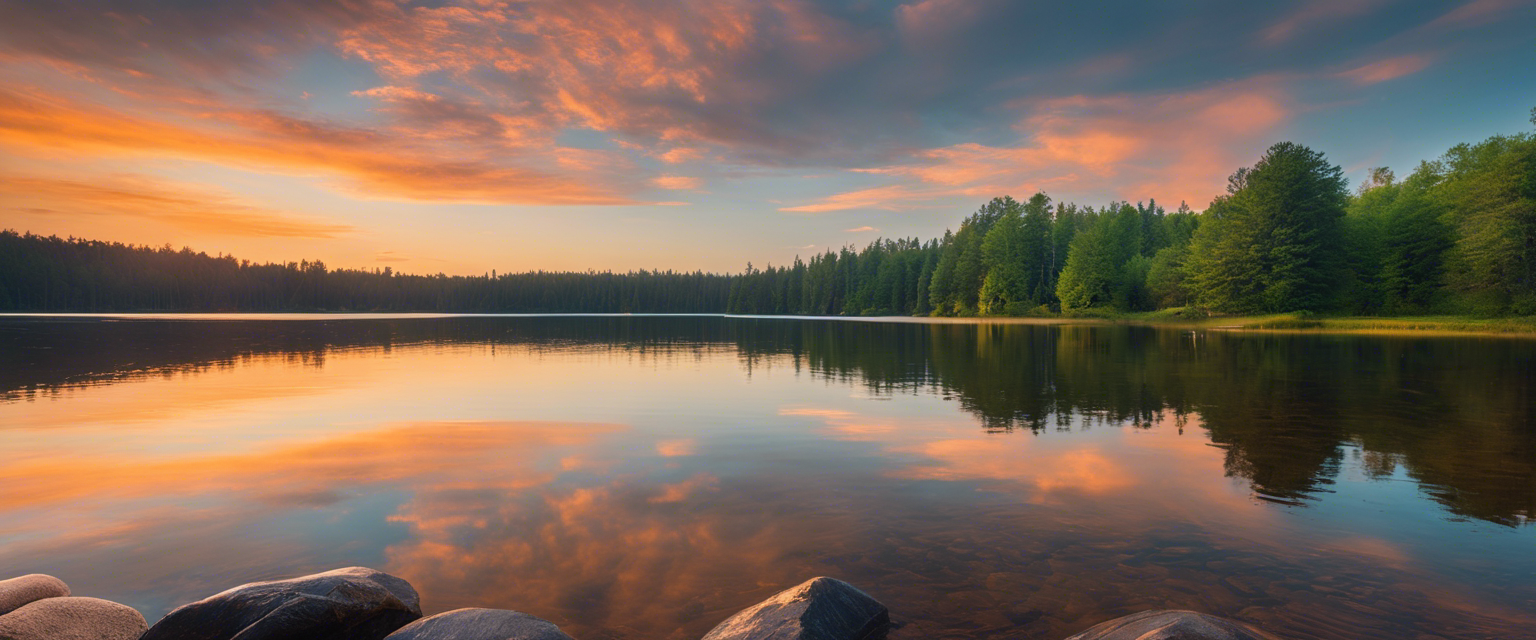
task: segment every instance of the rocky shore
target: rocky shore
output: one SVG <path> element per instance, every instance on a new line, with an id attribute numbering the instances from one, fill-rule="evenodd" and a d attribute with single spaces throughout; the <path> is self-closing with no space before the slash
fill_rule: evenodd
<path id="1" fill-rule="evenodd" d="M 142 614 L 124 605 L 94 598 L 73 596 L 67 584 L 54 577 L 36 574 L 0 581 L 0 640 L 573 640 L 554 624 L 523 612 L 493 609 L 459 609 L 423 618 L 418 593 L 403 579 L 368 568 L 352 567 L 291 579 L 242 585 L 177 608 L 150 628 Z M 720 622 L 702 640 L 881 640 L 892 625 L 887 607 L 847 582 L 819 576 L 777 594 Z M 1275 636 L 1232 620 L 1186 611 L 1147 611 L 1103 622 L 1066 640 L 1277 640 Z"/>

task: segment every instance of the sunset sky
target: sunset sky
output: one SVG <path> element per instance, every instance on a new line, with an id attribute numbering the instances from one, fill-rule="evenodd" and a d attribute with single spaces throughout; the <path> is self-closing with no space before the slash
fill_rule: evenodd
<path id="1" fill-rule="evenodd" d="M 194 0 L 0 0 L 0 228 L 224 252 L 256 260 L 324 259 L 329 265 L 432 273 L 650 268 L 731 271 L 881 237 L 938 236 L 992 196 L 1044 191 L 1057 200 L 1099 205 L 1121 199 L 1204 208 L 1232 172 L 1276 141 L 1291 140 L 1323 151 L 1357 183 L 1369 166 L 1389 165 L 1401 175 L 1459 143 L 1528 130 L 1536 95 L 1536 0 L 1054 3 L 989 0 L 498 1 L 280 0 L 249 2 Z"/>

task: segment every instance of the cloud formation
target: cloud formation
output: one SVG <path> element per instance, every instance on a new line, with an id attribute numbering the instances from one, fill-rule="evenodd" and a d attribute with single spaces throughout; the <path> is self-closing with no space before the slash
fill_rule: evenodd
<path id="1" fill-rule="evenodd" d="M 0 89 L 0 146 L 22 148 L 33 153 L 85 153 L 180 158 L 213 162 L 240 168 L 341 179 L 337 185 L 365 198 L 389 198 L 419 201 L 548 204 L 621 204 L 633 201 L 605 187 L 554 173 L 498 163 L 490 159 L 463 159 L 445 156 L 376 131 L 299 118 L 272 111 L 228 109 L 205 113 L 196 121 L 167 121 L 79 103 L 60 96 Z"/>
<path id="2" fill-rule="evenodd" d="M 140 176 L 119 176 L 90 182 L 0 173 L 0 193 L 7 203 L 0 211 L 50 217 L 110 219 L 115 222 L 160 223 L 186 231 L 238 237 L 312 238 L 333 238 L 356 230 L 350 225 L 309 220 L 246 203 L 232 196 L 200 187 L 167 183 Z"/>
<path id="3" fill-rule="evenodd" d="M 901 183 L 840 193 L 809 204 L 786 207 L 782 211 L 810 213 L 869 208 L 896 210 L 930 205 L 955 196 L 982 198 L 1005 193 L 1023 194 L 1060 189 L 1107 192 L 1120 199 L 1138 200 L 1150 197 L 1173 203 L 1183 199 L 1201 205 L 1232 170 L 1256 156 L 1273 132 L 1291 116 L 1291 99 L 1278 78 L 1260 78 L 1184 93 L 1144 95 L 1079 96 L 1042 100 L 1019 106 L 1030 112 L 1014 128 L 1027 138 L 1013 147 L 966 143 L 914 152 L 905 162 L 854 171 L 902 178 Z"/>
<path id="4" fill-rule="evenodd" d="M 894 4 L 829 0 L 508 0 L 274 0 L 257 3 L 213 3 L 190 0 L 80 0 L 62 5 L 0 2 L 0 160 L 18 167 L 37 157 L 53 162 L 56 173 L 35 178 L 90 183 L 128 172 L 159 182 L 184 179 L 188 161 L 299 178 L 346 200 L 412 202 L 416 216 L 439 214 L 438 204 L 654 206 L 658 189 L 701 192 L 700 208 L 672 210 L 681 218 L 724 212 L 695 227 L 717 239 L 741 235 L 727 226 L 748 215 L 866 210 L 964 210 L 987 198 L 1042 189 L 1059 198 L 1103 203 L 1112 198 L 1186 200 L 1198 207 L 1223 189 L 1225 177 L 1301 121 L 1313 133 L 1321 120 L 1411 81 L 1422 71 L 1460 68 L 1526 42 L 1518 26 L 1536 17 L 1536 5 L 1520 0 L 1475 0 L 1451 6 L 1366 0 L 1163 6 L 1125 1 L 1091 13 L 1076 5 L 985 0 L 905 0 Z M 803 180 L 765 200 L 762 181 L 810 175 L 834 177 Z M 1517 61 L 1488 60 L 1507 76 L 1518 74 Z M 216 194 L 234 189 L 217 184 L 183 191 Z M 1424 118 L 1393 104 L 1398 119 Z M 251 222 L 242 233 L 276 232 Z M 347 223 L 372 231 L 359 215 Z"/>
<path id="5" fill-rule="evenodd" d="M 1374 62 L 1350 69 L 1339 74 L 1340 76 L 1351 80 L 1358 84 L 1367 85 L 1388 81 L 1416 73 L 1428 67 L 1432 59 L 1426 55 L 1404 55 Z"/>

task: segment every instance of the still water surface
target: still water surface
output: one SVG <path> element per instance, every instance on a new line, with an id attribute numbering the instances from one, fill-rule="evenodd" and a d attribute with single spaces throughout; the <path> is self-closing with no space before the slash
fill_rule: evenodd
<path id="1" fill-rule="evenodd" d="M 1536 637 L 1536 341 L 1516 339 L 1245 334 L 1108 326 L 897 323 L 703 317 L 448 317 L 222 321 L 0 317 L 0 577 L 39 571 L 61 576 L 79 593 L 133 604 L 152 621 L 175 606 L 244 582 L 354 565 L 374 566 L 412 581 L 429 613 L 470 606 L 514 608 L 552 620 L 579 639 L 642 638 L 693 640 L 732 612 L 816 574 L 850 580 L 891 607 L 900 638 L 1059 638 L 1108 618 L 1147 608 L 1187 608 L 1246 620 L 1292 638 Z"/>

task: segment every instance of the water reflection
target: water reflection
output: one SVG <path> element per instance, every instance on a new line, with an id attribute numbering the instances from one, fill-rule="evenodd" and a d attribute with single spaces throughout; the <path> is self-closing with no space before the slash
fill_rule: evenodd
<path id="1" fill-rule="evenodd" d="M 1530 342 L 1203 334 L 1116 327 L 879 324 L 702 318 L 464 319 L 279 322 L 0 322 L 0 573 L 58 572 L 80 591 L 134 603 L 151 615 L 238 582 L 354 563 L 377 566 L 411 579 L 432 611 L 467 606 L 513 607 L 555 620 L 579 638 L 696 637 L 734 610 L 814 574 L 834 574 L 864 586 L 898 612 L 899 637 L 1061 637 L 1109 617 L 1148 607 L 1191 608 L 1250 620 L 1294 637 L 1516 636 L 1531 628 L 1536 558 L 1527 521 L 1536 492 Z"/>

